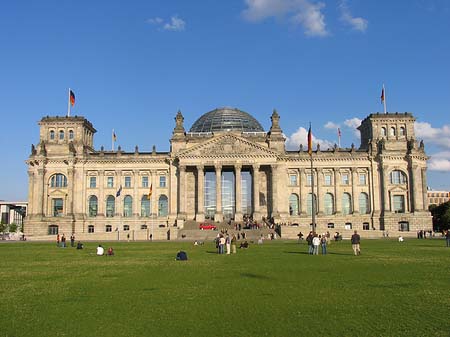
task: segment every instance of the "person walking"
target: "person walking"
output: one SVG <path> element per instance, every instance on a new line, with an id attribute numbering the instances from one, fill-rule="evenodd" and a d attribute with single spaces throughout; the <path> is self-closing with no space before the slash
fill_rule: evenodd
<path id="1" fill-rule="evenodd" d="M 355 256 L 361 254 L 360 249 L 360 236 L 355 229 L 353 236 L 352 234 L 351 238 L 351 242 L 354 253 Z"/>

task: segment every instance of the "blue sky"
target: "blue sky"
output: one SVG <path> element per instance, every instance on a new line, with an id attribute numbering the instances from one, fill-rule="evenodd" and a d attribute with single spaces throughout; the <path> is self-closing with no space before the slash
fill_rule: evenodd
<path id="1" fill-rule="evenodd" d="M 30 153 L 30 146 L 39 142 L 38 121 L 44 116 L 66 115 L 69 86 L 76 93 L 76 102 L 71 115 L 81 115 L 90 120 L 98 131 L 94 139 L 95 147 L 111 148 L 111 130 L 115 129 L 118 144 L 126 151 L 133 151 L 136 144 L 141 151 L 151 151 L 153 145 L 160 151 L 168 151 L 176 113 L 180 109 L 184 116 L 186 130 L 204 113 L 217 107 L 232 106 L 251 113 L 268 131 L 273 108 L 281 115 L 280 124 L 288 140 L 288 148 L 293 149 L 306 142 L 306 129 L 311 121 L 316 141 L 325 144 L 337 143 L 336 126 L 342 129 L 341 146 L 346 147 L 360 143 L 355 131 L 356 123 L 371 113 L 383 110 L 380 100 L 382 83 L 386 86 L 387 111 L 410 112 L 417 118 L 416 139 L 423 139 L 429 156 L 428 185 L 437 190 L 450 189 L 450 2 L 443 0 L 348 0 L 344 1 L 286 0 L 249 0 L 73 1 L 18 1 L 0 2 L 0 93 L 1 131 L 0 200 L 27 200 L 27 168 L 25 162 Z"/>

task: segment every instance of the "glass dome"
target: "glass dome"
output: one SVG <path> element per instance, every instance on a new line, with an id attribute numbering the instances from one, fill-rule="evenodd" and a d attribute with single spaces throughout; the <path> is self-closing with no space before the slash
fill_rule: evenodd
<path id="1" fill-rule="evenodd" d="M 264 130 L 259 122 L 249 114 L 238 109 L 225 107 L 226 108 L 219 108 L 204 114 L 192 125 L 190 132 L 214 132 L 227 131 L 250 132 L 264 132 Z"/>

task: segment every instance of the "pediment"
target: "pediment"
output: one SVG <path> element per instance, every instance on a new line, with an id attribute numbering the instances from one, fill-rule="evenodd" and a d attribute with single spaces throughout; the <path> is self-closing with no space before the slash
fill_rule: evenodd
<path id="1" fill-rule="evenodd" d="M 176 157 L 183 158 L 247 158 L 266 157 L 276 158 L 280 155 L 278 153 L 265 147 L 238 136 L 231 134 L 226 134 L 209 140 L 204 143 L 196 145 L 188 149 L 183 150 L 178 153 Z"/>

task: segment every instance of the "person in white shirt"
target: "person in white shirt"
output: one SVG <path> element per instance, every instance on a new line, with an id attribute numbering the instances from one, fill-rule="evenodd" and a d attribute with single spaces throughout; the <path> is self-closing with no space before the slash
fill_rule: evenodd
<path id="1" fill-rule="evenodd" d="M 97 248 L 97 253 L 96 251 L 97 256 L 103 256 L 104 254 L 104 249 L 100 244 Z"/>
<path id="2" fill-rule="evenodd" d="M 313 255 L 318 255 L 318 253 L 320 242 L 321 241 L 319 237 L 315 234 L 312 240 L 313 248 Z"/>

